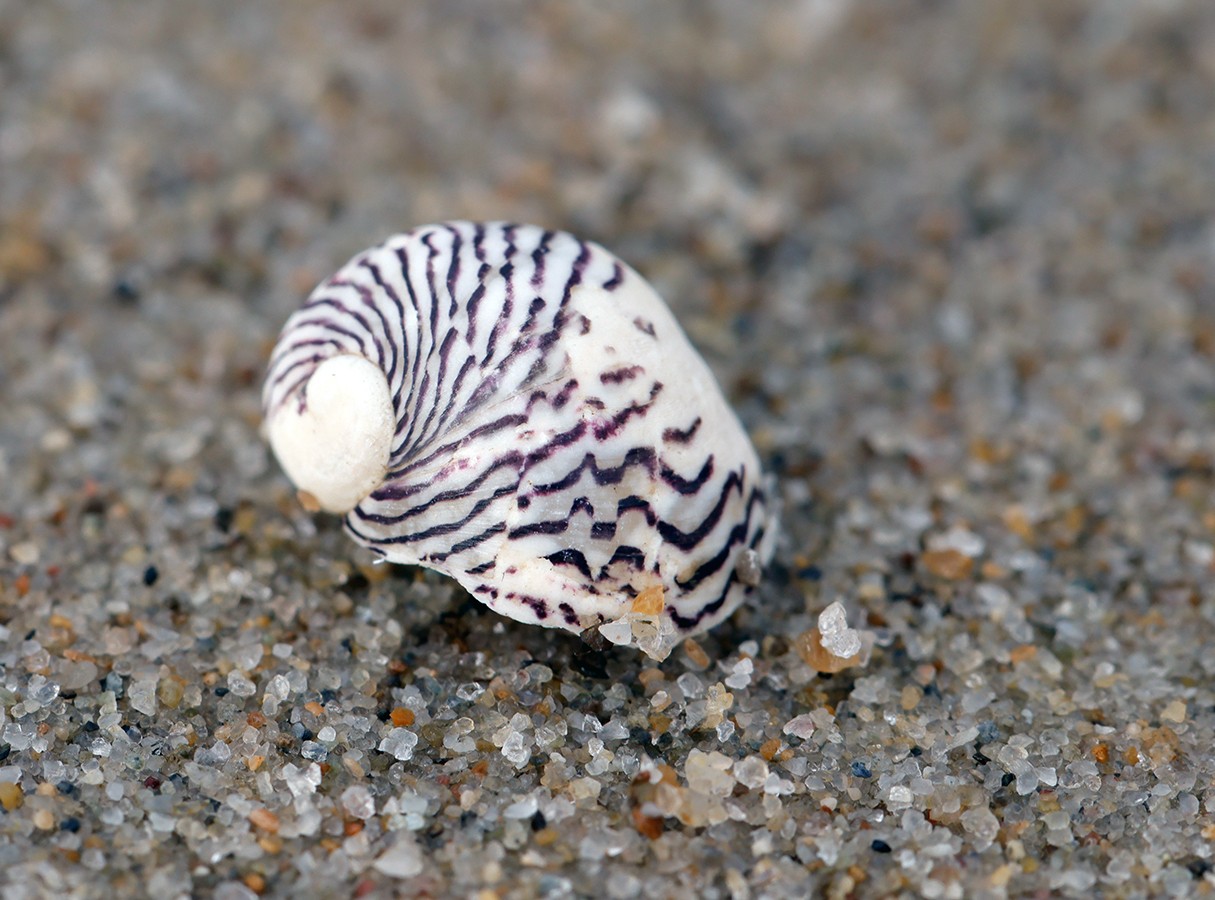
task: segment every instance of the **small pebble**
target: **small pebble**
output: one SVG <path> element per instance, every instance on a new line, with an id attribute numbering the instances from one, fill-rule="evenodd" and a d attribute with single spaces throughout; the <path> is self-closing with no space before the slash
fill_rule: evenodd
<path id="1" fill-rule="evenodd" d="M 940 578 L 948 580 L 962 580 L 970 576 L 974 566 L 973 559 L 955 548 L 926 551 L 921 557 L 921 561 L 925 569 L 930 573 Z"/>
<path id="2" fill-rule="evenodd" d="M 391 755 L 398 760 L 405 761 L 411 759 L 418 742 L 418 738 L 416 734 L 401 727 L 396 727 L 380 743 L 378 747 L 380 751 Z"/>
<path id="3" fill-rule="evenodd" d="M 12 545 L 9 549 L 9 554 L 13 561 L 21 565 L 33 566 L 37 564 L 40 558 L 40 550 L 37 544 L 31 541 L 23 541 Z"/>
<path id="4" fill-rule="evenodd" d="M 1167 704 L 1160 714 L 1160 720 L 1173 723 L 1180 723 L 1186 721 L 1186 704 L 1184 700 L 1176 699 Z"/>
<path id="5" fill-rule="evenodd" d="M 9 782 L 0 782 L 0 804 L 6 812 L 11 812 L 21 807 L 24 801 L 24 796 L 22 790 L 19 785 Z"/>
<path id="6" fill-rule="evenodd" d="M 393 725 L 397 727 L 407 727 L 413 725 L 415 720 L 415 716 L 412 710 L 402 707 L 396 707 L 391 711 L 390 716 Z"/>
<path id="7" fill-rule="evenodd" d="M 818 629 L 812 629 L 798 636 L 794 642 L 794 647 L 799 656 L 814 670 L 823 673 L 832 673 L 839 672 L 859 664 L 859 652 L 852 658 L 841 658 L 831 653 L 823 647 Z"/>
<path id="8" fill-rule="evenodd" d="M 256 807 L 249 814 L 249 820 L 255 827 L 267 832 L 275 833 L 279 830 L 280 824 L 279 817 L 269 810 L 263 807 Z"/>
<path id="9" fill-rule="evenodd" d="M 424 859 L 420 848 L 412 835 L 399 832 L 392 836 L 392 844 L 378 856 L 372 865 L 375 870 L 389 877 L 400 879 L 410 878 L 422 873 L 424 869 Z"/>

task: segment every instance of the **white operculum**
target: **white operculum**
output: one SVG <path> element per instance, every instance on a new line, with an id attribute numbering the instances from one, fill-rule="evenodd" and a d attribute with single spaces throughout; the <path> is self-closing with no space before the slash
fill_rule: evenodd
<path id="1" fill-rule="evenodd" d="M 266 426 L 270 443 L 285 472 L 300 491 L 303 502 L 334 513 L 345 514 L 382 483 L 386 474 L 395 428 L 395 417 L 386 376 L 377 365 L 358 355 L 338 355 L 323 361 L 302 388 L 304 401 L 301 411 L 298 394 L 287 399 L 271 416 Z"/>

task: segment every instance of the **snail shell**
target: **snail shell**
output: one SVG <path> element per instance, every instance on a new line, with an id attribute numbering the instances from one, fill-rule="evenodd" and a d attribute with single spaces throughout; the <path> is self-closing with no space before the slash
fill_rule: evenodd
<path id="1" fill-rule="evenodd" d="M 268 441 L 305 502 L 344 516 L 347 533 L 384 560 L 430 567 L 450 575 L 492 610 L 520 621 L 578 632 L 597 627 L 605 637 L 663 659 L 673 644 L 726 618 L 756 585 L 774 540 L 756 454 L 709 371 L 661 299 L 643 278 L 604 248 L 562 232 L 508 223 L 452 222 L 413 229 L 359 254 L 316 289 L 304 307 L 288 319 L 272 354 L 263 397 Z"/>

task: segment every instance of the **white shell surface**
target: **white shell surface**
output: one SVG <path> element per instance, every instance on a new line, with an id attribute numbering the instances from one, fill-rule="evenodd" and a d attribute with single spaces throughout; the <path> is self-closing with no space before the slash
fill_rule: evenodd
<path id="1" fill-rule="evenodd" d="M 382 483 L 388 469 L 395 423 L 394 409 L 384 374 L 376 364 L 360 355 L 340 354 L 327 358 L 314 369 L 305 390 L 296 391 L 294 414 L 278 414 L 268 421 L 268 436 L 282 466 L 295 485 L 325 511 L 345 514 Z"/>
<path id="2" fill-rule="evenodd" d="M 599 626 L 606 637 L 661 658 L 682 638 L 708 628 L 731 613 L 753 588 L 758 567 L 769 559 L 775 531 L 767 510 L 757 456 L 709 370 L 658 295 L 642 277 L 605 249 L 562 232 L 506 223 L 451 222 L 413 229 L 358 255 L 318 287 L 305 306 L 288 320 L 273 354 L 263 395 L 268 437 L 290 478 L 332 511 L 347 511 L 344 525 L 353 538 L 391 562 L 425 565 L 451 575 L 489 608 L 521 621 L 578 632 Z M 325 387 L 324 416 L 313 416 L 313 378 L 333 371 L 333 358 L 370 360 L 383 374 L 393 418 L 385 425 L 376 380 L 358 367 Z M 351 446 L 349 471 L 334 471 L 333 447 Z M 350 398 L 344 413 L 331 406 L 344 389 Z M 296 477 L 304 470 L 315 471 L 311 486 Z M 318 463 L 308 464 L 309 444 L 316 444 Z M 325 421 L 343 434 L 328 435 Z"/>

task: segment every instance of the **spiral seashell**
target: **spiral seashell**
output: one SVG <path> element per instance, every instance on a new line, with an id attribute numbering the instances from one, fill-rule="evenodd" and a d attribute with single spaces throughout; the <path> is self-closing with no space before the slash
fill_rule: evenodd
<path id="1" fill-rule="evenodd" d="M 345 515 L 347 533 L 386 561 L 427 566 L 450 575 L 490 609 L 517 620 L 579 633 L 595 628 L 614 643 L 633 645 L 660 659 L 681 639 L 719 623 L 754 589 L 774 540 L 757 455 L 710 373 L 661 299 L 642 277 L 604 248 L 558 231 L 505 223 L 452 222 L 413 229 L 359 254 L 316 289 L 304 307 L 288 319 L 272 354 L 263 396 L 268 441 L 306 505 Z"/>

